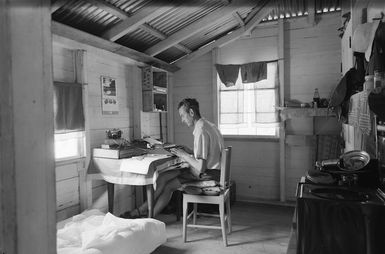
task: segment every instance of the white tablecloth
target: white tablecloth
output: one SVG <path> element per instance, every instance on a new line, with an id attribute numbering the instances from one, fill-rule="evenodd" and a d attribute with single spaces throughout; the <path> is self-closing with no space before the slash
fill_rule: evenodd
<path id="1" fill-rule="evenodd" d="M 165 165 L 169 165 L 169 168 L 172 169 L 172 165 L 177 165 L 180 163 L 180 159 L 176 157 L 168 157 L 157 160 L 150 164 L 147 174 L 142 174 L 126 172 L 121 170 L 121 167 L 124 161 L 130 159 L 115 159 L 94 157 L 93 161 L 96 168 L 99 172 L 101 176 L 105 181 L 116 184 L 137 185 L 144 185 L 155 184 L 157 173 L 154 178 L 154 172 L 160 167 L 163 171 Z"/>

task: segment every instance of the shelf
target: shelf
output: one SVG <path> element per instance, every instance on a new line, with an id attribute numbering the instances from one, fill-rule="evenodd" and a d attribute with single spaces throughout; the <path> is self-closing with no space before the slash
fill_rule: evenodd
<path id="1" fill-rule="evenodd" d="M 281 115 L 282 120 L 286 121 L 285 120 L 293 118 L 297 118 L 318 117 L 324 117 L 335 116 L 335 115 L 334 111 L 330 111 L 330 109 L 326 108 L 303 108 L 297 107 L 299 108 L 293 107 L 277 107 L 277 109 L 281 111 L 280 115 Z"/>
<path id="2" fill-rule="evenodd" d="M 142 106 L 144 112 L 167 112 L 168 98 L 167 93 L 168 91 L 167 86 L 168 76 L 167 72 L 154 68 L 150 66 L 142 67 Z"/>

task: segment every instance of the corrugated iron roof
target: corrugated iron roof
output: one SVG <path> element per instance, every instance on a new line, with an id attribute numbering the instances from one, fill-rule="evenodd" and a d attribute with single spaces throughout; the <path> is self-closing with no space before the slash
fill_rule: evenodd
<path id="1" fill-rule="evenodd" d="M 251 20 L 256 12 L 263 5 L 267 8 L 271 8 L 271 12 L 260 21 L 267 22 L 276 20 L 280 18 L 293 18 L 308 15 L 309 5 L 307 0 L 280 0 L 270 1 L 262 0 L 256 1 L 248 0 L 197 0 L 193 1 L 173 0 L 164 0 L 160 1 L 152 0 L 58 0 L 52 3 L 57 7 L 53 9 L 52 20 L 85 32 L 101 37 L 106 37 L 105 33 L 125 24 L 124 22 L 133 20 L 130 24 L 135 26 L 126 33 L 116 35 L 114 42 L 134 50 L 144 53 L 155 46 L 166 42 L 171 44 L 153 50 L 155 57 L 167 63 L 171 63 L 184 56 L 199 49 L 203 46 L 241 27 Z M 244 2 L 228 15 L 218 16 L 214 21 L 198 31 L 191 31 L 189 35 L 184 34 L 178 37 L 181 32 L 200 20 L 220 12 L 227 6 L 235 5 L 239 1 Z M 340 0 L 316 0 L 313 8 L 316 15 L 340 10 Z M 166 11 L 155 16 L 140 17 L 147 8 L 153 6 L 170 6 Z"/>

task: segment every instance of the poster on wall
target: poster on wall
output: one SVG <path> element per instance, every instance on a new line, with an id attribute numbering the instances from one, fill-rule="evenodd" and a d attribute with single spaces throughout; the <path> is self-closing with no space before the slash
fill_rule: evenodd
<path id="1" fill-rule="evenodd" d="M 117 91 L 116 80 L 113 78 L 106 76 L 101 76 L 102 97 L 102 114 L 118 114 L 119 110 Z"/>

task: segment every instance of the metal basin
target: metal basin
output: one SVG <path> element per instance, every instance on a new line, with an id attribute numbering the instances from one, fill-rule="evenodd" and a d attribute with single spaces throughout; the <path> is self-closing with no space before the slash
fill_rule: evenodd
<path id="1" fill-rule="evenodd" d="M 359 191 L 345 189 L 329 188 L 317 188 L 312 190 L 311 189 L 311 193 L 316 196 L 321 198 L 334 200 L 349 201 L 357 201 L 361 202 L 368 201 L 370 198 L 370 194 Z"/>

